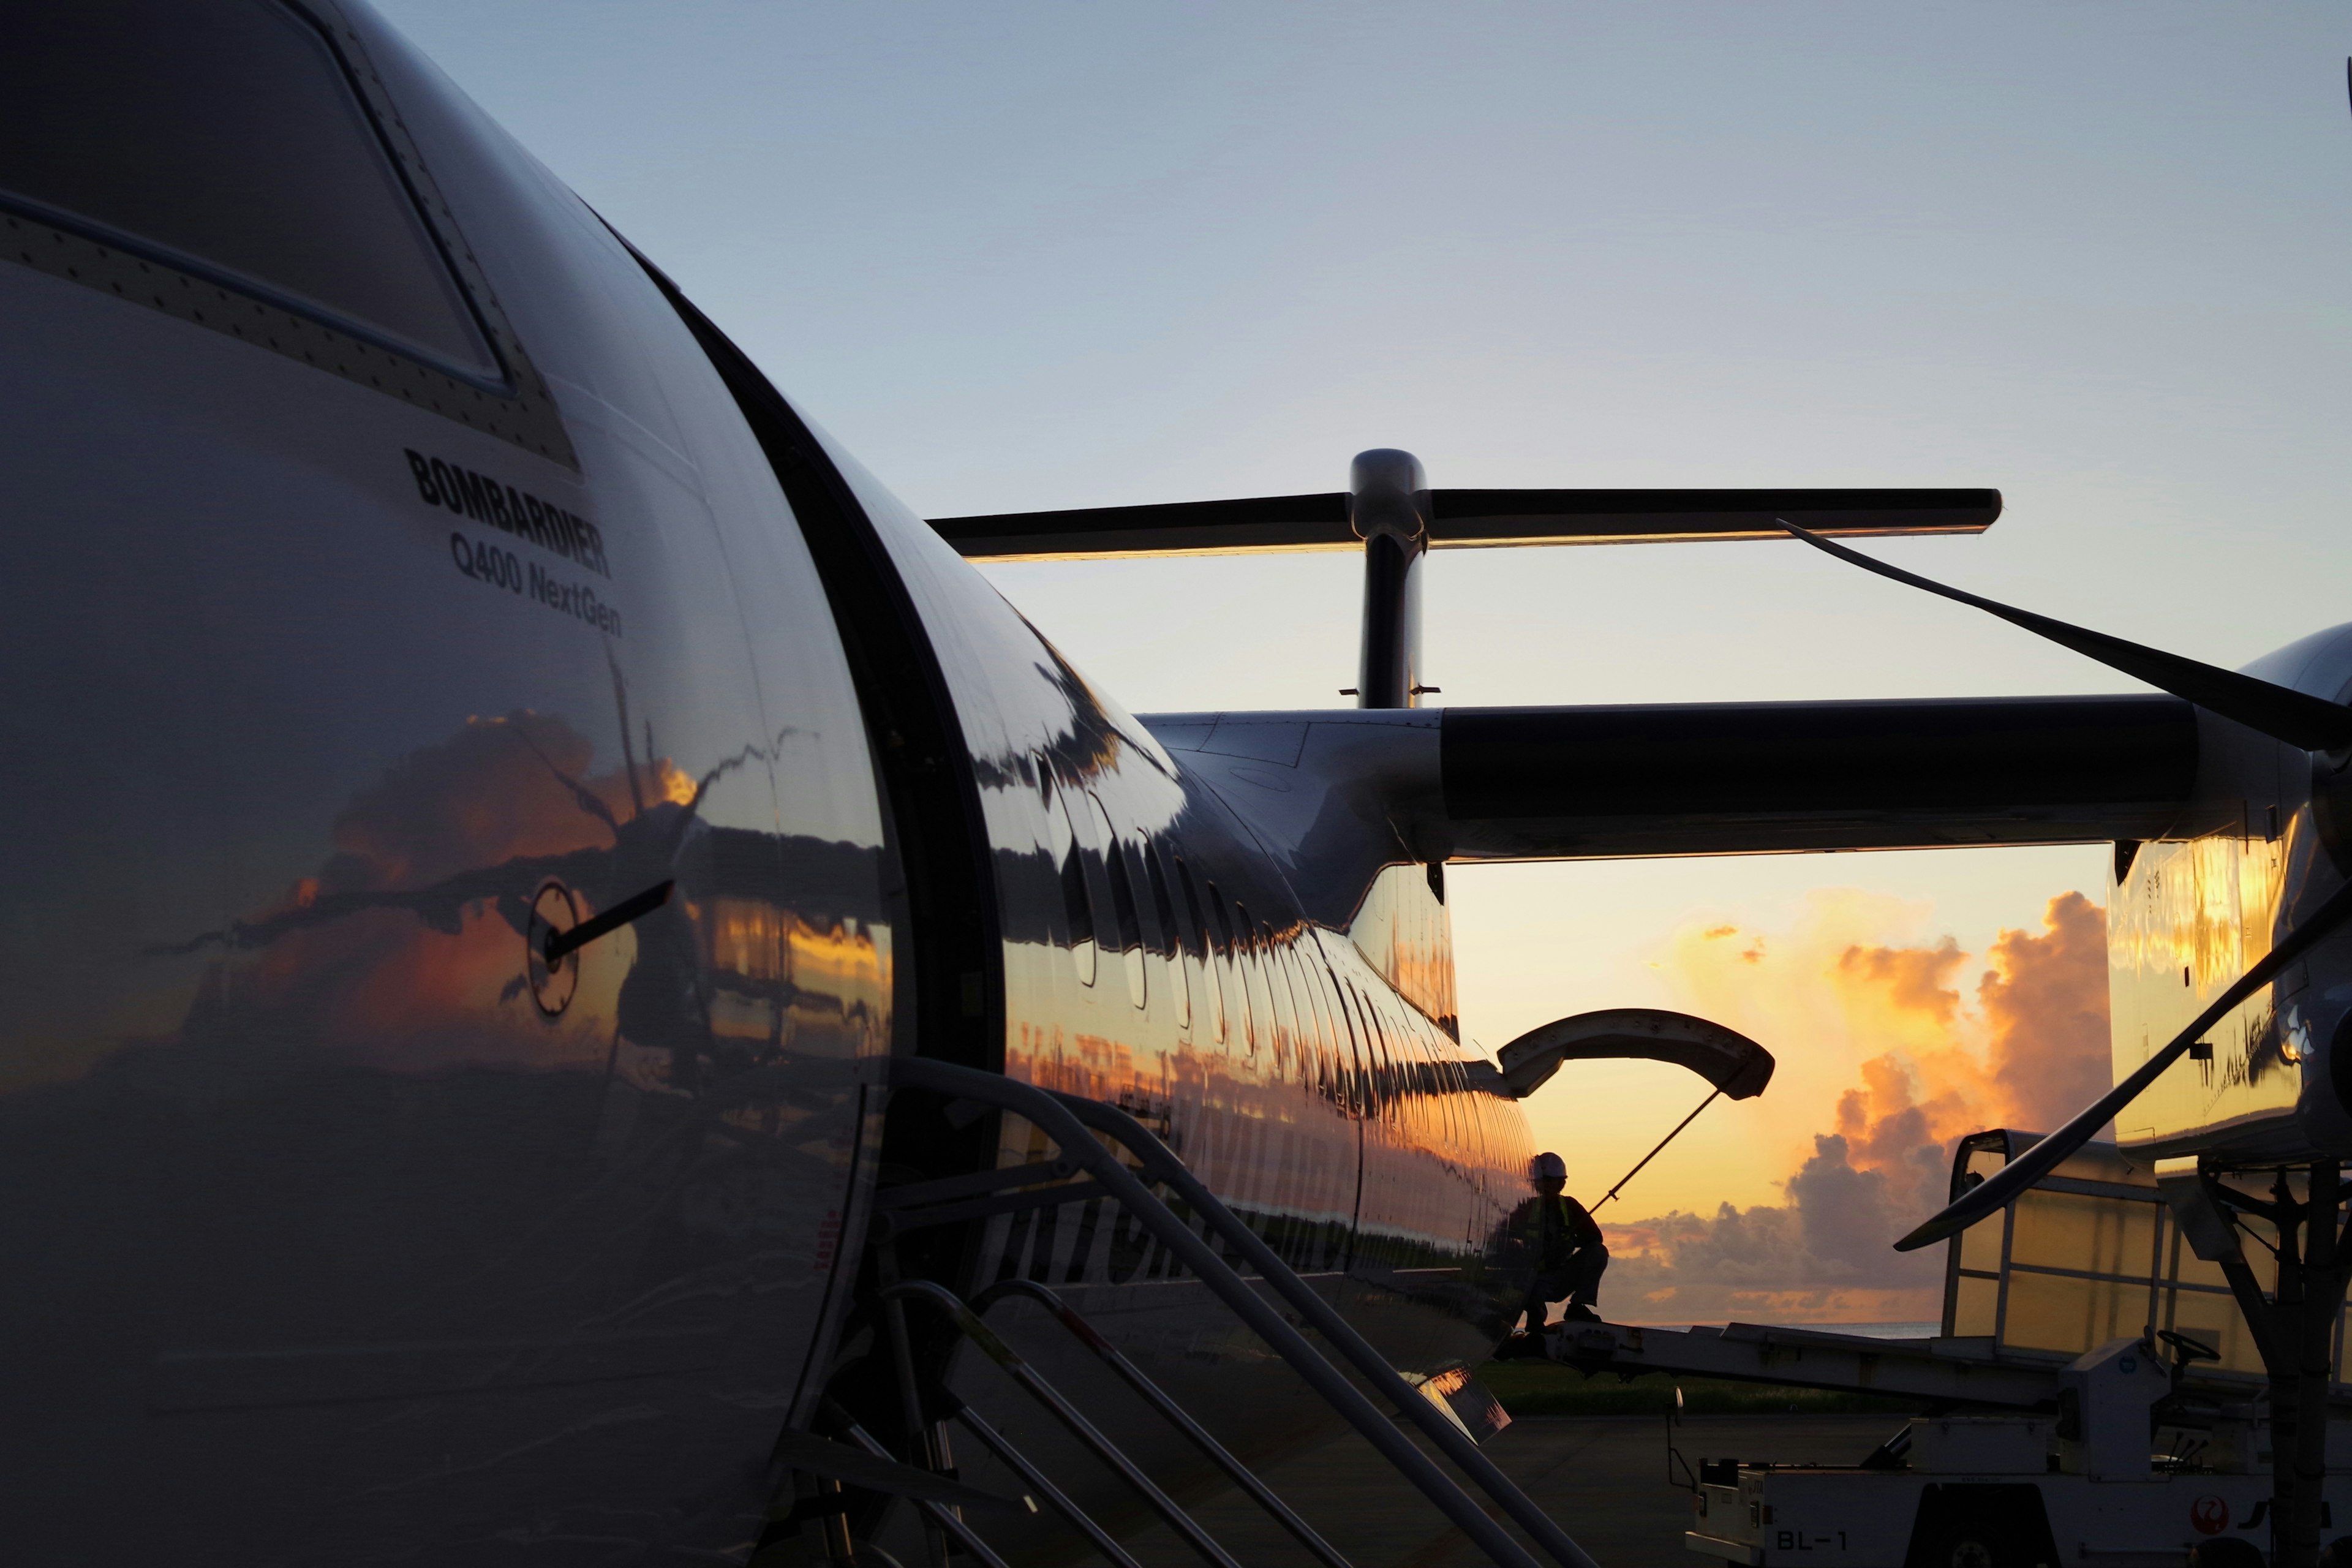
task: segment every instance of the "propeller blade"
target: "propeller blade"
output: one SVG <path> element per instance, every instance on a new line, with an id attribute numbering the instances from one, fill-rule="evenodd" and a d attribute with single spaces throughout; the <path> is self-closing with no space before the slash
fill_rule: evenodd
<path id="1" fill-rule="evenodd" d="M 2098 1130 L 2141 1093 L 2227 1014 L 2265 985 L 2352 913 L 2352 883 L 2336 892 L 2270 953 L 2252 966 L 2186 1028 L 2110 1091 L 1893 1245 L 1897 1251 L 1910 1251 L 1953 1236 L 2005 1205 L 2089 1142 Z"/>
<path id="2" fill-rule="evenodd" d="M 2352 708 L 2236 672 L 2003 605 L 1896 568 L 1781 520 L 1789 533 L 1822 551 L 1876 574 L 1990 613 L 2114 668 L 2286 743 L 2312 752 L 2352 746 Z"/>

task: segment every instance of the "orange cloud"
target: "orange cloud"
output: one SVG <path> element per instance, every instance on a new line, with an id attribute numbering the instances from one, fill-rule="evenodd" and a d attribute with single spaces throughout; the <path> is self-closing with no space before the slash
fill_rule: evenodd
<path id="1" fill-rule="evenodd" d="M 2042 936 L 2021 931 L 2002 931 L 1992 951 L 1994 968 L 1979 981 L 1978 1000 L 1992 1031 L 1991 1068 L 2006 1092 L 2009 1125 L 2035 1131 L 2053 1129 L 2111 1086 L 2105 910 L 2074 892 L 2051 900 Z"/>
<path id="2" fill-rule="evenodd" d="M 1890 1003 L 1898 1007 L 1920 1012 L 1947 1024 L 1958 1007 L 1959 993 L 1944 984 L 1965 959 L 1955 939 L 1948 936 L 1933 949 L 1851 946 L 1838 958 L 1840 974 L 1853 977 L 1860 984 L 1882 988 Z"/>
<path id="3" fill-rule="evenodd" d="M 1727 967 L 1722 926 L 1690 931 L 1669 949 L 1679 976 L 1713 1016 L 1775 1045 L 1797 1094 L 1829 1092 L 1814 1131 L 1781 1184 L 1787 1202 L 1606 1225 L 1615 1258 L 1608 1280 L 1612 1315 L 1660 1321 L 1709 1321 L 1741 1316 L 1787 1321 L 1929 1321 L 1940 1311 L 1941 1252 L 1895 1254 L 1888 1244 L 1945 1201 L 1954 1140 L 1998 1125 L 2043 1131 L 2106 1088 L 2108 1073 L 2105 910 L 2073 891 L 2048 901 L 2040 932 L 2005 929 L 1991 945 L 1969 1008 L 1958 984 L 1970 958 L 1949 935 L 1928 941 L 1890 940 L 1885 928 L 1913 921 L 1917 910 L 1840 890 L 1817 896 L 1769 963 L 1761 939 L 1731 959 L 1766 971 L 1752 979 Z M 1839 1038 L 1856 1055 L 1843 1086 L 1808 1084 L 1801 1047 Z"/>

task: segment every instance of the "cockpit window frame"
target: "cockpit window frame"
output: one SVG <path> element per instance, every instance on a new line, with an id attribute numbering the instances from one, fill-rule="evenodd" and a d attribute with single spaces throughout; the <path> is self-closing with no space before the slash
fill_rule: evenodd
<path id="1" fill-rule="evenodd" d="M 333 0 L 266 0 L 317 32 L 358 105 L 497 364 L 496 375 L 449 362 L 355 317 L 146 237 L 0 189 L 0 258 L 293 359 L 501 439 L 578 472 L 581 466 L 549 386 L 509 321 L 369 57 L 362 36 Z"/>

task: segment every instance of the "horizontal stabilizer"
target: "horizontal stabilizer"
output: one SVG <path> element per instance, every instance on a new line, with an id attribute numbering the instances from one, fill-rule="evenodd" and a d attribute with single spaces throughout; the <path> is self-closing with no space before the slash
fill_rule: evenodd
<path id="1" fill-rule="evenodd" d="M 1981 532 L 1999 517 L 2000 492 L 1989 489 L 1434 489 L 1429 490 L 1431 548 L 1789 539 L 1782 519 L 1820 535 L 1841 537 Z M 1354 550 L 1363 542 L 1350 523 L 1348 493 L 1328 493 L 935 519 L 930 525 L 962 555 L 975 559 L 1014 560 Z"/>

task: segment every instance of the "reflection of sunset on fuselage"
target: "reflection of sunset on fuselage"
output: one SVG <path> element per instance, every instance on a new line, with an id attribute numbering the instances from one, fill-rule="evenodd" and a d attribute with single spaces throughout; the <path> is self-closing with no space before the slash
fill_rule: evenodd
<path id="1" fill-rule="evenodd" d="M 418 750 L 355 796 L 335 824 L 329 861 L 235 927 L 200 938 L 192 946 L 236 954 L 189 1028 L 252 1029 L 256 1017 L 338 1042 L 353 1058 L 409 1071 L 485 1056 L 469 1033 L 484 1016 L 501 1020 L 504 1063 L 540 1067 L 592 1060 L 644 1089 L 667 1088 L 679 1073 L 674 1014 L 695 1013 L 688 1033 L 708 1032 L 709 1048 L 760 1056 L 792 1047 L 805 1007 L 823 1006 L 822 1029 L 874 1025 L 843 1011 L 887 995 L 887 934 L 852 918 L 819 929 L 798 913 L 741 893 L 680 898 L 576 954 L 578 986 L 562 1019 L 541 1016 L 519 982 L 526 895 L 549 876 L 568 880 L 581 919 L 598 913 L 594 889 L 633 889 L 683 859 L 709 862 L 723 879 L 729 856 L 776 854 L 770 840 L 750 842 L 698 821 L 703 784 L 663 756 L 590 773 L 591 743 L 562 721 L 524 711 L 499 720 L 472 719 L 445 743 Z M 708 995 L 689 996 L 677 987 L 697 948 L 712 982 Z"/>
<path id="2" fill-rule="evenodd" d="M 582 990 L 568 1018 L 551 1029 L 514 994 L 521 935 L 491 892 L 453 900 L 453 912 L 367 906 L 371 896 L 410 894 L 454 878 L 520 863 L 598 854 L 641 812 L 634 795 L 667 810 L 693 801 L 695 783 L 666 758 L 590 775 L 591 743 L 561 720 L 521 712 L 503 719 L 473 719 L 446 742 L 413 752 L 381 780 L 359 792 L 333 826 L 333 855 L 319 876 L 302 879 L 275 907 L 249 918 L 248 925 L 265 929 L 275 917 L 299 916 L 289 929 L 264 946 L 231 987 L 229 1003 L 301 1010 L 304 989 L 332 1013 L 311 1020 L 323 1037 L 373 1042 L 375 1051 L 414 1068 L 435 1060 L 436 1032 L 486 1010 L 511 1012 L 513 1061 L 546 1063 L 607 1048 L 595 1019 L 607 1019 L 634 952 L 635 932 L 581 955 Z M 358 905 L 339 916 L 321 898 Z"/>
<path id="3" fill-rule="evenodd" d="M 1599 1213 L 1613 1254 L 1612 1317 L 1635 1321 L 1928 1321 L 1940 1312 L 1941 1252 L 1897 1256 L 1888 1243 L 1943 1202 L 1953 1140 L 1988 1127 L 2043 1130 L 2105 1089 L 2109 1075 L 2105 910 L 2080 893 L 2020 898 L 2014 922 L 1969 942 L 1940 925 L 1934 904 L 1851 888 L 1820 888 L 1780 907 L 1712 908 L 1658 933 L 1637 962 L 1657 999 L 1745 1033 L 1777 1052 L 1780 1075 L 1759 1100 L 1712 1109 L 1616 1202 Z M 1694 1101 L 1687 1074 L 1631 1063 L 1560 1094 L 1539 1093 L 1529 1104 L 1535 1135 L 1567 1156 L 1572 1187 L 1604 1192 Z"/>
<path id="4" fill-rule="evenodd" d="M 478 1055 L 478 1047 L 453 1026 L 494 1005 L 513 982 L 520 940 L 486 903 L 467 906 L 456 934 L 428 929 L 404 910 L 367 910 L 328 925 L 291 933 L 263 952 L 237 977 L 230 1003 L 302 1016 L 320 1037 L 370 1043 L 369 1056 L 413 1069 Z M 560 1023 L 553 1029 L 518 1007 L 508 1033 L 511 1061 L 519 1065 L 567 1060 L 604 1047 L 594 1032 Z M 610 1001 L 627 965 L 584 962 L 576 1021 L 610 1016 Z"/>

